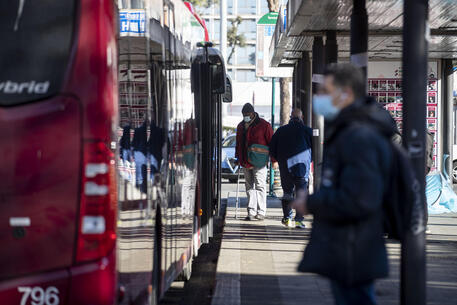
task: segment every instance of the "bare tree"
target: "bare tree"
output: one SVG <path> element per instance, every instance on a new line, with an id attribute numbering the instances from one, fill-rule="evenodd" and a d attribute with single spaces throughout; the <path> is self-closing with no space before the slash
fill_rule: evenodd
<path id="1" fill-rule="evenodd" d="M 243 21 L 241 17 L 237 16 L 235 19 L 231 20 L 231 26 L 229 30 L 228 28 L 227 35 L 227 40 L 228 44 L 231 48 L 229 55 L 227 57 L 227 63 L 231 64 L 231 60 L 234 53 L 236 47 L 244 47 L 246 44 L 246 38 L 243 33 L 239 34 L 238 33 L 238 28 L 242 21 Z"/>
<path id="2" fill-rule="evenodd" d="M 280 4 L 279 0 L 267 0 L 268 6 L 270 12 L 278 12 L 279 10 L 279 4 Z"/>
<path id="3" fill-rule="evenodd" d="M 291 110 L 290 96 L 289 87 L 290 78 L 279 78 L 280 84 L 280 124 L 281 126 L 287 123 L 288 121 Z M 269 12 L 279 12 L 279 8 L 280 2 L 279 0 L 266 0 L 268 4 Z"/>
<path id="4" fill-rule="evenodd" d="M 214 4 L 218 4 L 219 2 L 219 0 L 187 0 L 194 6 L 198 9 L 199 8 L 208 8 L 212 5 Z"/>
<path id="5" fill-rule="evenodd" d="M 289 120 L 291 112 L 290 93 L 289 88 L 290 78 L 280 78 L 280 124 L 281 126 L 287 124 Z"/>

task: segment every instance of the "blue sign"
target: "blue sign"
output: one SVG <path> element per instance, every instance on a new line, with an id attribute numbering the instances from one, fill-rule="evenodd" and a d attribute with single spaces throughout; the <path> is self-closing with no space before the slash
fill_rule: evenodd
<path id="1" fill-rule="evenodd" d="M 268 25 L 266 26 L 265 27 L 265 36 L 273 36 L 274 31 L 275 29 L 275 25 Z"/>
<path id="2" fill-rule="evenodd" d="M 120 34 L 127 33 L 144 34 L 145 32 L 145 12 L 143 11 L 124 11 L 126 10 L 119 12 L 120 22 Z"/>

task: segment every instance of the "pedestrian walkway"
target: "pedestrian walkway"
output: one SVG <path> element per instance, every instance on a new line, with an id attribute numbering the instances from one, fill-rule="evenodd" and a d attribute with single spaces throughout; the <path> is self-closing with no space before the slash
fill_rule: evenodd
<path id="1" fill-rule="evenodd" d="M 238 219 L 235 219 L 235 193 L 229 194 L 225 228 L 217 267 L 216 286 L 212 301 L 213 305 L 271 305 L 276 304 L 293 305 L 297 304 L 330 305 L 333 301 L 327 281 L 319 276 L 297 272 L 296 267 L 301 259 L 304 247 L 309 237 L 311 222 L 311 218 L 306 218 L 307 230 L 289 229 L 281 225 L 282 212 L 280 200 L 269 198 L 267 216 L 265 222 L 255 221 L 248 222 L 243 220 L 246 215 L 246 199 L 241 197 L 241 207 Z M 427 256 L 428 263 L 427 292 L 428 304 L 445 305 L 457 305 L 457 213 L 430 217 L 430 228 L 432 232 L 428 237 Z M 388 243 L 391 271 L 390 278 L 376 282 L 376 291 L 379 304 L 399 304 L 399 274 L 400 246 L 395 243 Z"/>

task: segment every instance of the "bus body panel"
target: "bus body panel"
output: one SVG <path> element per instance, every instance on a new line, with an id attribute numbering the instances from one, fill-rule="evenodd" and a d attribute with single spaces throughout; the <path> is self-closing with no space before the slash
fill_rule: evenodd
<path id="1" fill-rule="evenodd" d="M 0 168 L 0 176 L 5 178 L 0 185 L 1 206 L 0 221 L 0 241 L 5 245 L 0 252 L 0 280 L 70 266 L 73 261 L 75 246 L 76 222 L 79 197 L 79 183 L 81 159 L 81 118 L 80 102 L 70 97 L 55 97 L 48 101 L 24 105 L 12 108 L 0 108 L 0 130 L 2 130 L 2 144 L 0 150 L 2 161 Z"/>
<path id="2" fill-rule="evenodd" d="M 75 1 L 75 20 L 70 53 L 64 65 L 59 61 L 59 67 L 66 67 L 58 94 L 49 98 L 9 103 L 6 96 L 0 108 L 0 127 L 2 132 L 0 177 L 7 177 L 0 186 L 0 241 L 7 246 L 0 251 L 0 299 L 12 304 L 31 304 L 32 299 L 16 301 L 20 295 L 18 288 L 29 284 L 36 288 L 39 294 L 54 285 L 59 292 L 59 304 L 92 304 L 114 304 L 116 292 L 115 252 L 113 248 L 110 254 L 88 262 L 76 262 L 76 246 L 81 227 L 80 210 L 84 168 L 83 160 L 85 145 L 91 141 L 103 141 L 112 152 L 116 149 L 114 132 L 118 117 L 117 52 L 116 35 L 117 31 L 116 8 L 112 0 L 93 1 L 89 0 Z M 36 68 L 31 64 L 23 68 L 36 73 Z M 56 280 L 48 280 L 48 274 L 59 274 Z M 30 10 L 28 2 L 24 2 L 24 11 Z M 7 78 L 3 84 L 13 83 Z M 48 11 L 48 15 L 52 17 L 54 12 Z"/>
<path id="3" fill-rule="evenodd" d="M 52 302 L 57 301 L 51 304 L 66 304 L 68 297 L 68 289 L 70 281 L 70 278 L 68 270 L 63 270 L 48 272 L 30 276 L 17 278 L 7 282 L 0 283 L 0 293 L 2 304 L 33 304 L 31 302 L 45 304 L 46 297 Z"/>
<path id="4" fill-rule="evenodd" d="M 117 50 L 116 33 L 116 20 L 115 7 L 112 0 L 95 1 L 91 0 L 81 0 L 80 5 L 76 45 L 74 47 L 74 56 L 71 69 L 63 89 L 65 93 L 77 96 L 81 100 L 83 107 L 83 139 L 97 139 L 105 141 L 111 141 L 115 139 L 115 133 L 118 116 Z"/>
<path id="5" fill-rule="evenodd" d="M 71 267 L 69 271 L 70 273 L 71 283 L 69 292 L 68 305 L 80 305 L 84 304 L 105 305 L 111 305 L 115 304 L 117 295 L 116 286 L 117 279 L 116 270 L 116 266 L 115 251 L 112 251 L 109 255 L 99 260 L 85 264 Z"/>

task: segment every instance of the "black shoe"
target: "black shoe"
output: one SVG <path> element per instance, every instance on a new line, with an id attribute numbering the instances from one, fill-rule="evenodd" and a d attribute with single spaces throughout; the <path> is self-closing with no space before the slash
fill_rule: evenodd
<path id="1" fill-rule="evenodd" d="M 246 221 L 250 221 L 254 220 L 254 216 L 249 215 L 245 217 L 247 218 L 243 219 Z"/>
<path id="2" fill-rule="evenodd" d="M 254 217 L 258 220 L 264 220 L 265 218 L 265 216 L 260 214 L 258 214 Z"/>

